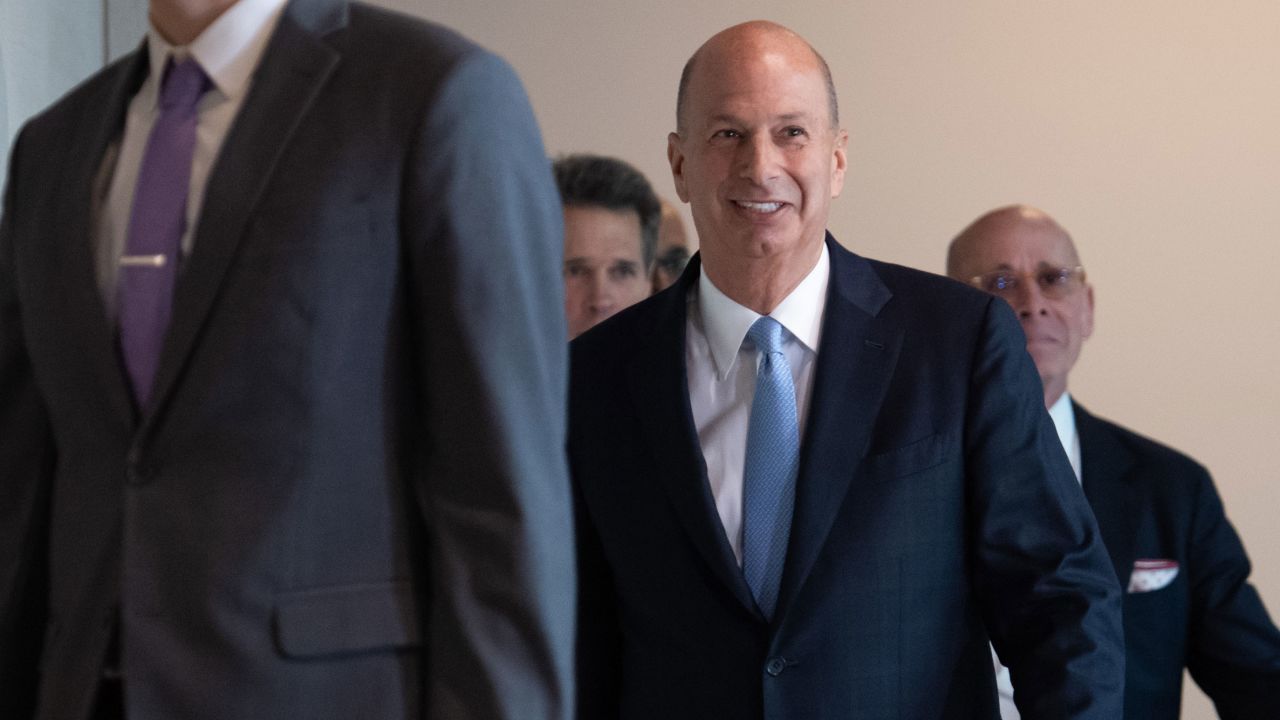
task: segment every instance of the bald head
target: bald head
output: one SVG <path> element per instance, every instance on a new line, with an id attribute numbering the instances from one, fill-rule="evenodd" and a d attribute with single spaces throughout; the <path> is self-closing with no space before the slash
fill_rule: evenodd
<path id="1" fill-rule="evenodd" d="M 981 216 L 964 229 L 950 244 L 947 257 L 947 275 L 966 282 L 976 274 L 992 268 L 974 269 L 984 251 L 999 240 L 1007 238 L 1016 241 L 1033 235 L 1053 242 L 1063 252 L 1062 257 L 1070 261 L 1071 266 L 1079 265 L 1078 253 L 1070 236 L 1051 216 L 1041 210 L 1025 205 L 1010 205 L 993 210 Z"/>
<path id="2" fill-rule="evenodd" d="M 829 80 L 823 63 L 806 41 L 794 33 L 773 23 L 753 22 L 722 30 L 698 50 L 688 81 L 682 116 L 683 130 L 668 135 L 668 156 L 678 197 L 689 204 L 700 247 L 701 268 L 712 282 L 735 302 L 767 315 L 817 263 L 822 251 L 831 201 L 841 193 L 847 164 L 847 133 L 832 124 Z"/>
<path id="3" fill-rule="evenodd" d="M 826 85 L 831 129 L 839 127 L 838 99 L 830 70 L 825 60 L 806 40 L 786 27 L 772 22 L 759 20 L 747 22 L 727 28 L 709 39 L 689 58 L 681 74 L 677 98 L 677 131 L 683 133 L 686 126 L 686 108 L 690 85 L 694 83 L 697 70 L 704 66 L 710 69 L 719 69 L 726 60 L 731 63 L 746 57 L 759 57 L 766 53 L 775 52 L 799 53 L 808 56 L 821 71 Z"/>
<path id="4" fill-rule="evenodd" d="M 1000 208 L 981 216 L 961 232 L 950 244 L 947 261 L 947 275 L 965 282 L 971 282 L 1007 301 L 1019 318 L 1027 339 L 1027 349 L 1035 363 L 1043 384 L 1046 407 L 1050 407 L 1066 392 L 1068 376 L 1078 358 L 1083 342 L 1093 332 L 1094 290 L 1087 284 L 1072 238 L 1060 225 L 1044 212 L 1027 206 L 1017 205 Z"/>

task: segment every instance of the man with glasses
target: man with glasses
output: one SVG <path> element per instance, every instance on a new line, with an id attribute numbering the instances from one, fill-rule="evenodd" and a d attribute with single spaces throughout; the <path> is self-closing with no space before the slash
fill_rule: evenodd
<path id="1" fill-rule="evenodd" d="M 1125 718 L 1178 718 L 1184 666 L 1215 703 L 1221 718 L 1280 718 L 1280 636 L 1254 588 L 1247 581 L 1251 565 L 1205 469 L 1191 458 L 1093 415 L 1074 403 L 1067 390 L 1068 376 L 1093 328 L 1094 295 L 1069 234 L 1045 213 L 1023 205 L 996 209 L 973 222 L 949 245 L 947 274 L 1005 299 L 1017 313 L 1027 338 L 1027 348 L 1043 380 L 1045 402 L 1076 474 L 1095 513 L 1122 587 L 1127 589 L 1124 606 L 1126 653 Z M 997 668 L 1003 720 L 1017 717 L 1008 670 Z"/>

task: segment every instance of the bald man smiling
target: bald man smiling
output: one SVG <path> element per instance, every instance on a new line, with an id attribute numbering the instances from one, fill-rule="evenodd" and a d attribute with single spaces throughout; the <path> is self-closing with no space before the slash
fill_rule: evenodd
<path id="1" fill-rule="evenodd" d="M 674 287 L 619 314 L 574 341 L 571 354 L 570 459 L 577 492 L 580 577 L 579 712 L 583 718 L 704 719 L 993 718 L 998 710 L 986 628 L 1025 684 L 1018 701 L 1030 717 L 1114 719 L 1120 712 L 1123 663 L 1116 582 L 1089 510 L 1055 437 L 1016 320 L 1003 302 L 940 277 L 859 257 L 842 248 L 827 231 L 830 205 L 843 189 L 847 141 L 828 67 L 806 40 L 774 23 L 752 22 L 727 29 L 708 40 L 688 61 L 677 95 L 677 129 L 668 137 L 668 155 L 678 196 L 689 204 L 701 248 Z"/>

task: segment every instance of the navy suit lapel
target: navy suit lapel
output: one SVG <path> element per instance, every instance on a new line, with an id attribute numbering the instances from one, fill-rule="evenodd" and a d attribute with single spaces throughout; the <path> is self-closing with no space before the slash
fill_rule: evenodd
<path id="1" fill-rule="evenodd" d="M 700 274 L 700 257 L 695 254 L 678 283 L 654 301 L 664 304 L 655 315 L 653 338 L 628 366 L 628 377 L 635 407 L 645 409 L 638 413 L 662 483 L 676 514 L 692 542 L 714 573 L 745 608 L 758 615 L 752 595 L 738 565 L 716 509 L 690 405 L 685 359 L 686 297 Z"/>
<path id="2" fill-rule="evenodd" d="M 224 275 L 247 228 L 252 211 L 271 180 L 274 168 L 295 129 L 307 114 L 341 57 L 321 36 L 346 24 L 346 4 L 337 2 L 291 3 L 286 9 L 258 67 L 248 95 L 226 139 L 208 181 L 192 254 L 182 270 L 175 294 L 173 318 L 162 354 L 148 419 L 153 419 L 171 391 L 217 294 Z"/>
<path id="3" fill-rule="evenodd" d="M 1073 403 L 1077 429 L 1081 445 L 1083 490 L 1096 518 L 1122 588 L 1127 588 L 1133 567 L 1137 528 L 1135 524 L 1141 499 L 1137 495 L 1138 490 L 1126 477 L 1134 462 L 1133 455 L 1108 432 L 1106 427 L 1078 404 Z"/>
<path id="4" fill-rule="evenodd" d="M 51 214 L 54 230 L 48 235 L 54 240 L 57 256 L 54 271 L 64 276 L 54 284 L 66 289 L 66 337 L 80 345 L 79 351 L 68 359 L 74 363 L 79 358 L 91 364 L 107 402 L 119 419 L 130 428 L 136 424 L 136 413 L 118 353 L 114 327 L 108 320 L 97 282 L 95 237 L 97 229 L 92 227 L 95 192 L 106 189 L 95 186 L 109 147 L 121 137 L 129 102 L 146 76 L 148 59 L 144 46 L 118 64 L 100 96 L 87 101 L 106 121 L 98 123 L 85 122 L 78 127 L 85 129 L 71 136 L 66 174 L 59 183 L 63 191 L 57 194 L 57 209 Z"/>
<path id="5" fill-rule="evenodd" d="M 892 295 L 867 261 L 843 249 L 828 235 L 831 269 L 824 320 L 801 457 L 795 508 L 777 615 L 782 618 L 807 577 L 827 537 L 853 479 L 858 462 L 864 455 L 898 357 L 902 336 L 901 328 L 876 316 Z"/>

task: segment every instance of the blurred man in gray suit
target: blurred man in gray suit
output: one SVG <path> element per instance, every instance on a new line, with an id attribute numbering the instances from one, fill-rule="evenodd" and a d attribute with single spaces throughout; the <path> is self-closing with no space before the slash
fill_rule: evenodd
<path id="1" fill-rule="evenodd" d="M 346 0 L 152 0 L 148 40 L 139 50 L 95 75 L 25 127 L 13 150 L 0 235 L 0 714 L 4 718 L 566 718 L 570 717 L 574 584 L 569 496 L 563 453 L 566 357 L 559 285 L 562 218 L 538 130 L 518 79 L 504 62 L 446 29 Z"/>

